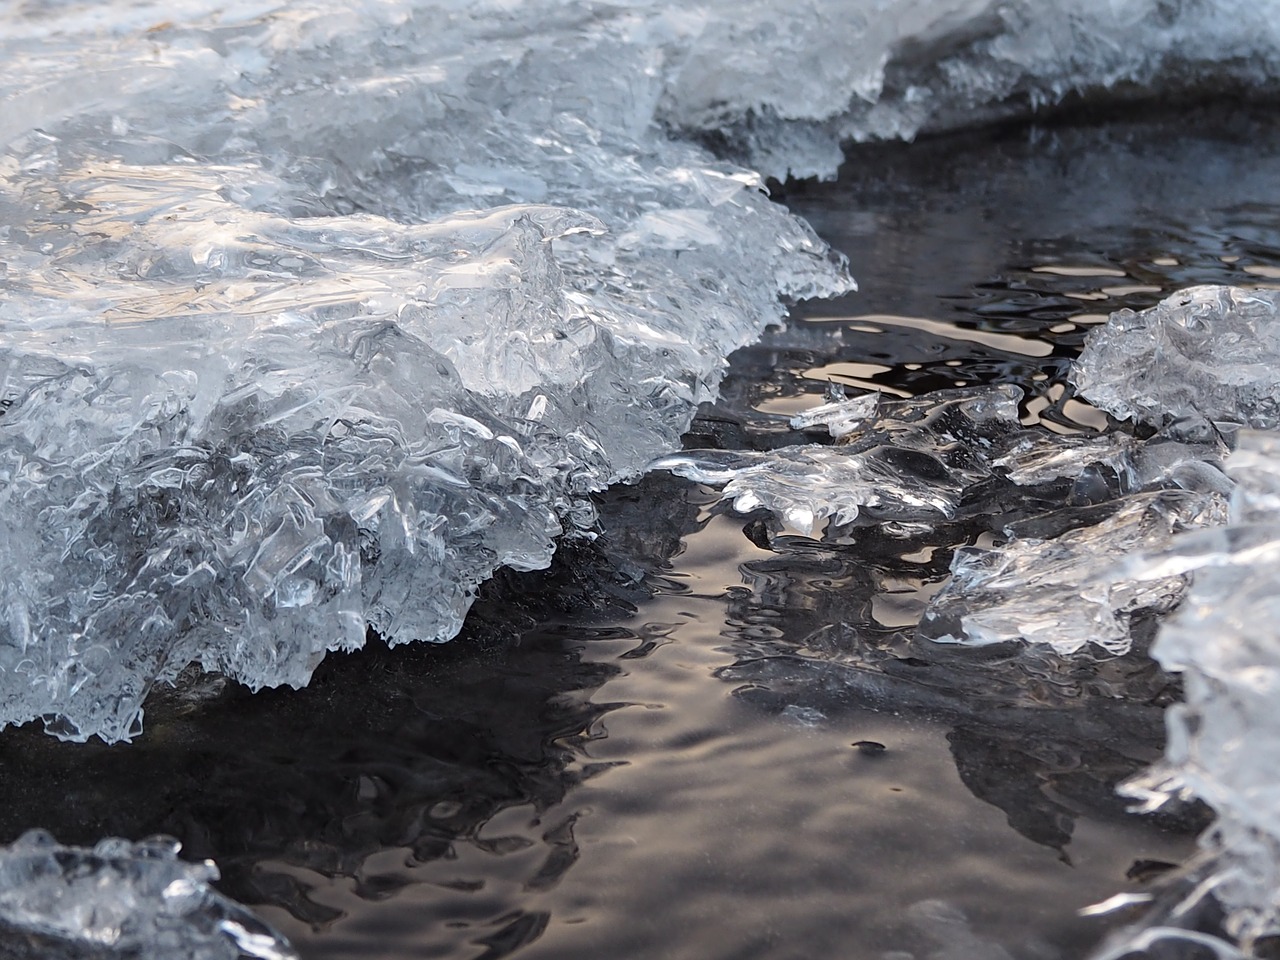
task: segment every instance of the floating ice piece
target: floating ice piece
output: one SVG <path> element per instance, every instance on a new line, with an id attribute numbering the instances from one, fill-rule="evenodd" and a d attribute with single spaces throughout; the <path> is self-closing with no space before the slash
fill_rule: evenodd
<path id="1" fill-rule="evenodd" d="M 828 521 L 844 526 L 863 518 L 932 523 L 957 517 L 977 484 L 990 480 L 1033 486 L 1069 479 L 1085 501 L 1100 489 L 1107 497 L 1159 483 L 1227 493 L 1230 485 L 1211 462 L 1219 447 L 1165 442 L 1146 444 L 1126 435 L 1061 437 L 1023 428 L 1018 421 L 1019 388 L 1003 385 L 940 391 L 916 398 L 901 399 L 869 394 L 817 407 L 792 419 L 795 429 L 823 426 L 838 440 L 834 446 L 809 445 L 778 448 L 767 453 L 691 451 L 658 459 L 652 466 L 718 488 L 741 513 L 764 508 L 806 536 Z"/>
<path id="2" fill-rule="evenodd" d="M 163 837 L 135 843 L 114 838 L 101 841 L 93 849 L 61 846 L 45 831 L 31 830 L 0 852 L 0 931 L 6 957 L 128 958 L 132 960 L 296 960 L 297 954 L 280 935 L 243 907 L 215 891 L 209 884 L 219 877 L 213 861 L 190 863 L 178 859 L 179 843 Z"/>
<path id="3" fill-rule="evenodd" d="M 1176 532 L 1225 522 L 1226 504 L 1222 495 L 1172 490 L 1132 495 L 1121 502 L 1115 512 L 1101 522 L 1073 529 L 1052 539 L 1018 538 L 993 549 L 969 547 L 956 550 L 949 584 L 934 597 L 919 626 L 920 636 L 939 642 L 979 645 L 1011 641 L 1045 644 L 1060 654 L 1072 654 L 1092 643 L 1112 654 L 1124 654 L 1131 646 L 1130 621 L 1136 613 L 1168 613 L 1182 598 L 1187 584 L 1177 571 L 1157 579 L 1118 576 L 1117 567 L 1136 551 L 1160 550 Z"/>
<path id="4" fill-rule="evenodd" d="M 1003 468 L 1008 479 L 1021 486 L 1030 486 L 1079 475 L 1083 462 L 1107 467 L 1117 474 L 1132 473 L 1134 453 L 1142 446 L 1137 440 L 1125 434 L 1113 433 L 1093 437 L 1074 435 L 1050 438 L 1030 433 L 1008 451 L 992 461 L 993 466 Z"/>
<path id="5" fill-rule="evenodd" d="M 1280 721 L 1275 710 L 1280 683 L 1280 517 L 1276 494 L 1280 471 L 1280 440 L 1275 433 L 1243 432 L 1226 466 L 1237 483 L 1228 526 L 1179 538 L 1167 549 L 1131 561 L 1129 574 L 1160 579 L 1172 572 L 1194 571 L 1194 583 L 1184 604 L 1163 624 L 1151 653 L 1166 669 L 1182 674 L 1186 702 L 1167 711 L 1168 737 L 1164 761 L 1123 789 L 1152 809 L 1174 798 L 1198 797 L 1213 807 L 1218 819 L 1199 841 L 1209 860 L 1192 898 L 1214 897 L 1225 913 L 1224 928 L 1249 954 L 1256 939 L 1280 933 L 1280 793 L 1274 772 L 1280 760 Z"/>
<path id="6" fill-rule="evenodd" d="M 992 475 L 986 454 L 1006 448 L 1010 437 L 1019 431 L 1016 408 L 1023 393 L 1014 386 L 977 389 L 940 391 L 923 398 L 885 400 L 873 394 L 823 406 L 792 421 L 802 426 L 825 425 L 840 438 L 839 446 L 793 446 L 764 453 L 692 451 L 659 459 L 652 466 L 708 485 L 723 487 L 724 496 L 741 512 L 765 508 L 805 535 L 829 519 L 839 525 L 854 523 L 864 513 L 875 519 L 934 522 L 953 517 L 967 488 Z"/>
<path id="7" fill-rule="evenodd" d="M 954 515 L 962 480 L 953 481 L 940 462 L 926 455 L 911 459 L 906 451 L 890 450 L 884 455 L 857 455 L 833 447 L 801 446 L 776 449 L 768 453 L 697 451 L 665 457 L 654 462 L 653 469 L 663 469 L 696 482 L 723 488 L 723 497 L 742 513 L 765 508 L 803 535 L 809 535 L 830 520 L 839 525 L 851 524 L 865 513 L 880 519 L 937 521 Z M 921 470 L 929 474 L 928 480 L 920 477 Z M 943 470 L 943 483 L 936 475 Z"/>
<path id="8" fill-rule="evenodd" d="M 1175 421 L 1190 421 L 1190 425 L 1224 423 L 1266 429 L 1280 428 L 1280 291 L 1219 286 L 1199 286 L 1180 291 L 1147 311 L 1120 310 L 1092 332 L 1070 376 L 1086 399 L 1117 417 L 1160 426 Z"/>

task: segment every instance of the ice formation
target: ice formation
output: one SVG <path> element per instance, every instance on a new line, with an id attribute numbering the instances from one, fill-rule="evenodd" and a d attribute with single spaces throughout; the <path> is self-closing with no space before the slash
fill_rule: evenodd
<path id="1" fill-rule="evenodd" d="M 1031 487 L 1066 482 L 1068 499 L 1083 502 L 1165 485 L 1223 495 L 1231 486 L 1212 461 L 1220 446 L 1161 438 L 1145 443 L 1125 434 L 1058 436 L 1022 427 L 1018 416 L 1022 390 L 1010 385 L 938 391 L 907 400 L 868 394 L 814 408 L 791 419 L 795 429 L 824 428 L 837 441 L 831 446 L 812 444 L 784 447 L 766 452 L 692 450 L 658 459 L 653 466 L 722 490 L 724 498 L 742 513 L 764 508 L 807 536 L 830 522 L 840 527 L 858 522 L 936 523 L 988 508 L 981 494 L 991 483 Z"/>
<path id="2" fill-rule="evenodd" d="M 1245 425 L 1260 429 L 1280 429 L 1280 291 L 1218 286 L 1198 286 L 1181 291 L 1148 311 L 1119 310 L 1091 335 L 1071 375 L 1081 394 L 1119 419 L 1156 425 L 1179 422 L 1184 431 L 1216 424 Z"/>
<path id="3" fill-rule="evenodd" d="M 653 466 L 708 485 L 722 487 L 724 496 L 738 511 L 769 510 L 806 535 L 829 520 L 842 526 L 860 519 L 926 523 L 954 517 L 967 490 L 992 475 L 992 452 L 1005 452 L 1020 432 L 1017 417 L 1022 390 L 1011 386 L 938 392 L 921 399 L 885 399 L 873 394 L 827 405 L 794 418 L 795 428 L 825 426 L 838 440 L 838 446 L 807 445 L 782 448 L 765 453 L 692 451 L 659 459 Z"/>
<path id="4" fill-rule="evenodd" d="M 1127 496 L 1114 513 L 1100 522 L 1069 531 L 1051 539 L 1018 536 L 997 549 L 964 548 L 956 552 L 947 586 L 933 599 L 920 624 L 920 635 L 935 641 L 979 645 L 1017 640 L 1047 645 L 1060 654 L 1073 654 L 1092 643 L 1113 654 L 1124 654 L 1131 646 L 1131 620 L 1136 614 L 1157 615 L 1169 612 L 1182 600 L 1187 582 L 1179 573 L 1156 579 L 1117 576 L 1116 570 L 1132 553 L 1165 547 L 1177 532 L 1220 524 L 1225 517 L 1225 503 L 1219 495 L 1173 490 Z"/>
<path id="5" fill-rule="evenodd" d="M 1171 611 L 1182 599 L 1190 566 L 1153 579 L 1128 572 L 1124 562 L 1131 554 L 1158 553 L 1171 546 L 1173 534 L 1201 527 L 1219 528 L 1226 520 L 1225 501 L 1233 486 L 1217 465 L 1239 427 L 1276 428 L 1280 361 L 1279 294 L 1269 290 L 1201 285 L 1180 292 L 1145 311 L 1120 310 L 1091 334 L 1070 376 L 1081 394 L 1116 417 L 1163 430 L 1148 443 L 1129 442 L 1126 488 L 1114 514 L 1102 523 L 1080 527 L 1053 539 L 1017 536 L 998 548 L 959 550 L 953 565 L 953 580 L 935 598 L 921 625 L 921 634 L 932 639 L 979 644 L 1018 639 L 1045 643 L 1066 655 L 1093 643 L 1114 654 L 1129 650 L 1131 616 L 1140 610 L 1153 616 Z M 1049 449 L 1010 471 L 1011 478 L 1025 480 L 1027 467 L 1073 461 L 1073 451 Z"/>
<path id="6" fill-rule="evenodd" d="M 177 841 L 155 838 L 135 843 L 119 839 L 104 839 L 91 849 L 61 846 L 45 831 L 31 830 L 0 852 L 0 953 L 7 957 L 37 958 L 62 957 L 89 960 L 127 957 L 133 960 L 296 960 L 297 954 L 284 939 L 245 909 L 209 887 L 219 874 L 212 861 L 193 863 L 179 860 Z"/>
<path id="7" fill-rule="evenodd" d="M 1195 573 L 1187 600 L 1164 623 L 1151 653 L 1167 669 L 1182 674 L 1186 701 L 1167 710 L 1168 741 L 1164 761 L 1124 788 L 1151 810 L 1173 799 L 1201 798 L 1215 810 L 1217 820 L 1199 839 L 1207 859 L 1199 867 L 1200 884 L 1161 919 L 1174 926 L 1206 897 L 1215 898 L 1223 910 L 1225 931 L 1248 951 L 1259 938 L 1280 934 L 1280 836 L 1274 759 L 1280 752 L 1280 728 L 1275 715 L 1276 689 L 1280 682 L 1280 634 L 1276 628 L 1276 598 L 1280 593 L 1280 440 L 1275 433 L 1244 432 L 1227 468 L 1237 483 L 1227 526 L 1181 537 L 1166 550 L 1131 560 L 1129 573 L 1150 578 Z"/>
<path id="8" fill-rule="evenodd" d="M 4 563 L 0 664 L 5 676 L 2 723 L 41 718 L 60 737 L 126 739 L 138 730 L 146 690 L 193 662 L 251 685 L 304 684 L 326 650 L 362 644 L 369 623 L 392 641 L 450 639 L 458 630 L 476 587 L 498 567 L 543 567 L 558 535 L 591 525 L 585 493 L 630 475 L 680 437 L 698 402 L 711 396 L 726 354 L 783 314 L 779 299 L 845 291 L 850 281 L 809 229 L 766 198 L 755 176 L 665 136 L 653 120 L 662 85 L 654 40 L 629 35 L 662 26 L 547 6 L 520 11 L 379 4 L 366 7 L 232 8 L 219 13 L 133 8 L 105 25 L 91 9 L 70 5 L 47 17 L 15 15 L 4 35 L 6 153 L 0 161 L 0 251 L 5 263 L 0 321 L 0 550 Z"/>

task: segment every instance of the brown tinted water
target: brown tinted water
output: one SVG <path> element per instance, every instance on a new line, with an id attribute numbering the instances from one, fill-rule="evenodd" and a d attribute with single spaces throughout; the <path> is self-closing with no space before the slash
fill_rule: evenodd
<path id="1" fill-rule="evenodd" d="M 1113 787 L 1161 751 L 1161 710 L 1178 692 L 1142 655 L 1067 663 L 1033 650 L 937 648 L 913 638 L 914 621 L 943 579 L 954 546 L 992 537 L 1015 504 L 991 504 L 992 517 L 928 529 L 865 528 L 828 540 L 794 537 L 759 515 L 735 516 L 697 485 L 659 475 L 601 497 L 602 537 L 567 549 L 550 573 L 502 578 L 476 610 L 463 637 L 443 647 L 377 649 L 329 661 L 306 691 L 168 698 L 150 705 L 147 733 L 131 746 L 63 745 L 26 730 L 0 740 L 0 827 L 6 840 L 38 824 L 68 843 L 165 831 L 223 866 L 225 892 L 258 906 L 310 958 L 762 958 L 1042 958 L 1083 956 L 1107 924 L 1078 910 L 1143 882 L 1187 856 L 1204 813 L 1192 809 L 1157 820 L 1128 814 Z M 1058 431 L 1092 430 L 1106 422 L 1064 388 L 1064 370 L 1090 328 L 1120 306 L 1142 307 L 1191 282 L 1280 283 L 1280 134 L 1271 115 L 1199 115 L 997 131 L 856 152 L 835 185 L 791 184 L 781 197 L 850 257 L 862 291 L 841 301 L 801 306 L 794 322 L 734 357 L 722 402 L 702 411 L 687 445 L 764 448 L 797 441 L 786 418 L 823 400 L 833 383 L 916 395 L 958 384 L 1014 382 L 1029 392 L 1024 419 Z"/>

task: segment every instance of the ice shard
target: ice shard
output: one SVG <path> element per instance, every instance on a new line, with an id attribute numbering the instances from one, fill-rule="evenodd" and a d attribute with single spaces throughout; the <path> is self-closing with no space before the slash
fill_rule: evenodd
<path id="1" fill-rule="evenodd" d="M 859 519 L 929 523 L 954 517 L 967 490 L 992 475 L 991 451 L 1005 451 L 1021 431 L 1017 418 L 1021 389 L 1010 386 L 937 392 L 921 399 L 886 399 L 873 394 L 825 405 L 793 419 L 795 428 L 823 426 L 837 439 L 837 446 L 806 445 L 780 448 L 766 453 L 691 451 L 659 459 L 652 466 L 718 488 L 741 513 L 764 508 L 807 536 L 830 521 L 839 526 L 853 523 Z"/>
<path id="2" fill-rule="evenodd" d="M 179 860 L 177 842 L 159 837 L 135 843 L 120 839 L 103 839 L 91 849 L 63 846 L 42 830 L 30 830 L 0 852 L 0 955 L 15 960 L 110 960 L 115 957 L 142 960 L 296 960 L 297 955 L 287 941 L 243 907 L 215 891 L 209 884 L 218 878 L 217 867 L 210 861 L 195 863 Z"/>
<path id="3" fill-rule="evenodd" d="M 1188 584 L 1180 573 L 1157 579 L 1119 577 L 1115 569 L 1134 552 L 1161 549 L 1180 531 L 1221 524 L 1225 518 L 1225 500 L 1216 494 L 1174 490 L 1127 496 L 1109 517 L 1048 539 L 1017 537 L 997 548 L 963 548 L 955 553 L 948 585 L 934 597 L 921 622 L 919 635 L 933 641 L 980 645 L 1012 641 L 1043 644 L 1066 656 L 1094 644 L 1112 656 L 1127 653 L 1131 645 L 1131 622 L 1136 615 L 1156 616 L 1171 611 L 1182 599 Z"/>

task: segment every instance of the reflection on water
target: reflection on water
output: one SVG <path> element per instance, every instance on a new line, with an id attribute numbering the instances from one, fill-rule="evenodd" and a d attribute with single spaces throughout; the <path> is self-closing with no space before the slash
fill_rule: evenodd
<path id="1" fill-rule="evenodd" d="M 226 893 L 256 905 L 312 958 L 742 958 L 1079 957 L 1106 924 L 1076 910 L 1143 883 L 1186 855 L 1204 812 L 1193 809 L 1157 819 L 1127 815 L 1112 788 L 1161 752 L 1161 712 L 1178 690 L 1142 653 L 1095 662 L 1005 646 L 958 650 L 916 640 L 913 627 L 961 543 L 990 543 L 1010 517 L 1037 505 L 999 503 L 949 524 L 869 527 L 815 539 L 793 536 L 761 515 L 735 516 L 691 484 L 658 475 L 601 497 L 602 538 L 565 549 L 552 572 L 503 578 L 474 612 L 465 635 L 449 645 L 375 649 L 329 660 L 304 692 L 193 691 L 150 703 L 146 734 L 131 746 L 66 745 L 25 729 L 0 739 L 0 830 L 5 841 L 38 824 L 68 843 L 165 831 L 222 866 Z M 833 382 L 917 394 L 960 383 L 1015 382 L 1030 392 L 1024 421 L 1074 431 L 1098 429 L 1106 420 L 1065 392 L 1061 375 L 1089 328 L 1117 306 L 1145 307 L 1173 288 L 1195 282 L 1272 282 L 1280 269 L 1280 208 L 1262 203 L 1280 177 L 1280 135 L 1265 120 L 1241 115 L 1212 124 L 1141 122 L 991 134 L 859 151 L 837 185 L 792 187 L 785 198 L 850 256 L 863 289 L 855 298 L 804 306 L 800 320 L 736 355 L 723 402 L 703 410 L 689 444 L 760 449 L 798 441 L 786 418 L 821 401 Z"/>

